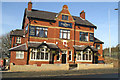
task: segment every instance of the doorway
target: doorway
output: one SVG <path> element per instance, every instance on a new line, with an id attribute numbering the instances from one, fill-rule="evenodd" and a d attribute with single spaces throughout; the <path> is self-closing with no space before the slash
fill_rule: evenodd
<path id="1" fill-rule="evenodd" d="M 62 64 L 66 64 L 66 54 L 62 54 Z"/>
<path id="2" fill-rule="evenodd" d="M 55 54 L 52 54 L 52 60 L 51 64 L 54 64 L 54 58 Z"/>

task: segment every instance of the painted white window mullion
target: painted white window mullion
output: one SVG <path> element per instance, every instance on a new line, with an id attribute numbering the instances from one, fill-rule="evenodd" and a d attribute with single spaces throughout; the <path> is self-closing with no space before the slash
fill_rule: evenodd
<path id="1" fill-rule="evenodd" d="M 89 59 L 89 52 L 91 51 L 88 51 L 88 61 Z"/>
<path id="2" fill-rule="evenodd" d="M 81 51 L 81 60 L 83 60 L 83 51 Z"/>

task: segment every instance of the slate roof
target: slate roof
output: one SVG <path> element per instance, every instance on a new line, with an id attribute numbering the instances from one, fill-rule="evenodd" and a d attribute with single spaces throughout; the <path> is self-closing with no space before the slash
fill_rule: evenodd
<path id="1" fill-rule="evenodd" d="M 17 30 L 13 30 L 10 32 L 10 36 L 21 36 L 22 37 L 24 35 L 24 30 L 22 29 L 15 29 Z M 26 34 L 27 32 L 28 31 L 25 32 Z"/>
<path id="2" fill-rule="evenodd" d="M 27 51 L 27 47 L 26 44 L 22 44 L 20 45 L 9 49 L 9 51 Z"/>
<path id="3" fill-rule="evenodd" d="M 51 12 L 45 11 L 43 11 L 32 9 L 32 11 L 27 11 L 29 10 L 25 9 L 24 17 L 25 19 L 25 15 L 29 16 L 28 17 L 42 19 L 55 21 L 56 15 L 60 14 L 58 13 Z M 72 16 L 75 21 L 76 25 L 81 25 L 89 27 L 92 27 L 96 29 L 97 27 L 91 23 L 87 20 L 84 20 L 79 17 L 75 16 Z M 23 21 L 23 26 L 24 24 L 24 20 Z"/>
<path id="4" fill-rule="evenodd" d="M 86 49 L 86 48 L 90 48 L 94 51 L 97 52 L 95 51 L 99 51 L 97 49 L 93 47 L 88 45 L 83 45 L 79 46 L 77 45 L 72 46 L 74 47 L 76 51 L 82 51 Z"/>
<path id="5" fill-rule="evenodd" d="M 101 41 L 95 37 L 94 38 L 95 41 L 93 42 L 98 43 L 104 44 L 105 43 Z"/>
<path id="6" fill-rule="evenodd" d="M 48 43 L 36 42 L 37 43 L 33 42 L 29 42 L 28 45 L 28 47 L 33 48 L 37 48 L 43 45 L 45 45 L 49 47 L 51 49 L 58 49 L 58 46 L 56 44 L 52 43 Z"/>

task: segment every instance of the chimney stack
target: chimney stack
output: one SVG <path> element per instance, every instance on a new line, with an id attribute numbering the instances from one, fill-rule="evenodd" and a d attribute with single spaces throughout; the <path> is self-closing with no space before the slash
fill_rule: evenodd
<path id="1" fill-rule="evenodd" d="M 85 19 L 85 14 L 84 9 L 82 12 L 81 10 L 80 17 L 83 19 Z"/>
<path id="2" fill-rule="evenodd" d="M 28 2 L 28 11 L 31 11 L 32 9 L 32 2 L 30 2 L 32 1 Z"/>

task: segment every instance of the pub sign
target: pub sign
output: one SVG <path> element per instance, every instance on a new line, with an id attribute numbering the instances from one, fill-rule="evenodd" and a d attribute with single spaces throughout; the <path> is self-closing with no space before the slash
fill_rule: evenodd
<path id="1" fill-rule="evenodd" d="M 30 26 L 29 29 L 29 36 L 35 36 L 35 26 Z"/>

